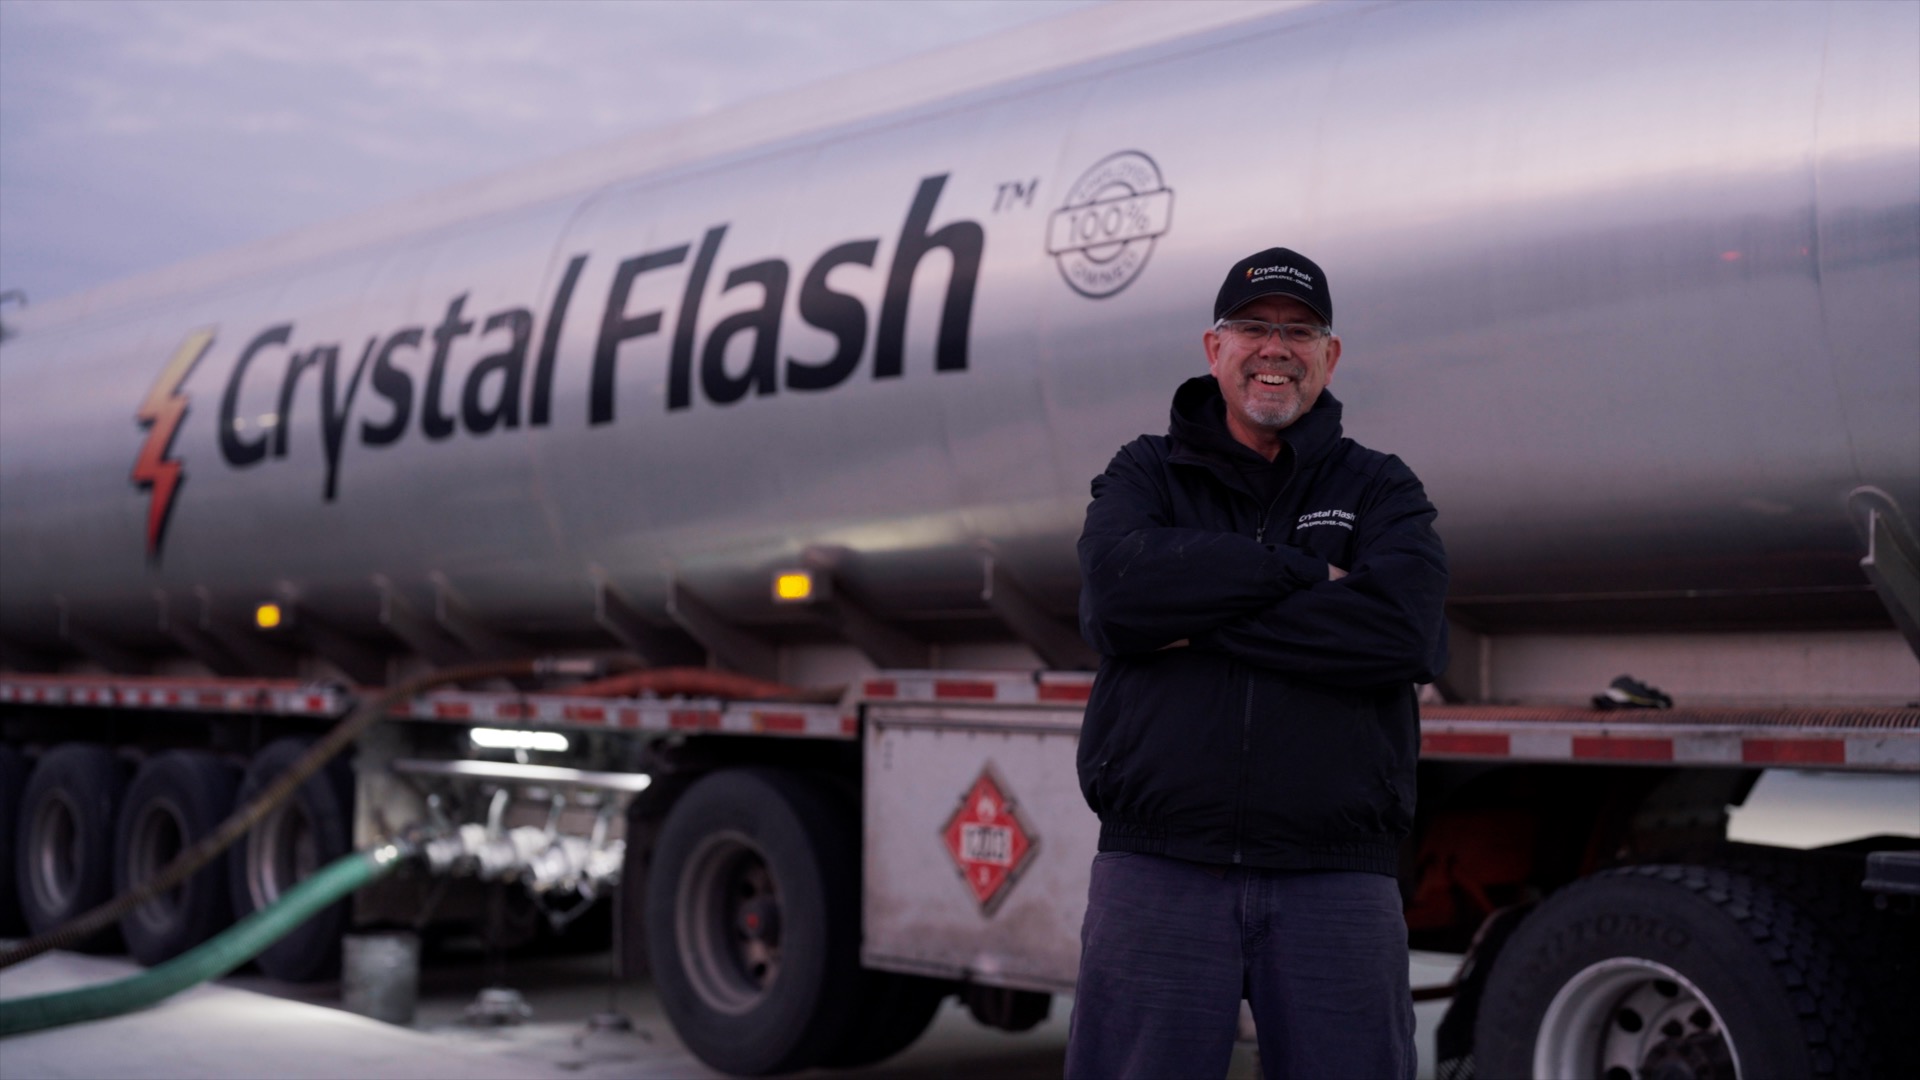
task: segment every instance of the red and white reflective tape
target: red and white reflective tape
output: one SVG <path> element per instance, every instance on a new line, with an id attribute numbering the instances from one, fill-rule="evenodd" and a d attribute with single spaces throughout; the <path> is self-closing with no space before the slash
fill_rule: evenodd
<path id="1" fill-rule="evenodd" d="M 1920 772 L 1920 711 L 1897 709 L 1678 709 L 1660 716 L 1630 717 L 1575 708 L 1451 705 L 1422 707 L 1422 753 L 1429 758 L 1551 762 L 1807 768 Z M 859 734 L 857 708 L 862 702 L 1027 706 L 1079 706 L 1087 701 L 1093 677 L 1086 673 L 888 671 L 864 680 L 840 705 L 606 698 L 441 691 L 394 706 L 393 715 L 412 719 L 472 724 L 851 739 Z M 344 715 L 359 696 L 349 688 L 270 680 L 0 675 L 0 704 L 238 713 L 328 718 Z"/>
<path id="2" fill-rule="evenodd" d="M 1663 727 L 1647 724 L 1553 730 L 1469 721 L 1423 722 L 1421 754 L 1427 758 L 1482 759 L 1593 764 L 1663 764 L 1733 767 L 1775 767 L 1920 772 L 1920 731 L 1895 729 L 1846 732 L 1783 731 L 1777 728 Z"/>
<path id="3" fill-rule="evenodd" d="M 325 717 L 342 715 L 351 704 L 352 694 L 340 688 L 280 682 L 85 677 L 78 679 L 42 676 L 0 675 L 0 704 L 15 704 L 104 708 L 121 708 Z"/>
<path id="4" fill-rule="evenodd" d="M 396 717 L 467 724 L 607 729 L 655 732 L 710 733 L 848 739 L 858 736 L 858 717 L 835 706 L 710 700 L 637 700 L 630 698 L 584 698 L 568 696 L 446 692 L 426 695 L 395 704 L 390 713 Z"/>
<path id="5" fill-rule="evenodd" d="M 891 672 L 864 680 L 858 689 L 859 700 L 886 702 L 916 702 L 970 704 L 1042 705 L 1085 704 L 1088 700 L 1093 678 L 1091 673 L 1018 672 L 998 673 L 969 673 L 926 671 Z"/>
<path id="6" fill-rule="evenodd" d="M 656 732 L 693 732 L 845 739 L 858 736 L 857 714 L 834 705 L 700 701 L 639 701 L 629 698 L 582 698 L 569 696 L 442 692 L 394 705 L 391 715 L 405 718 L 485 725 L 604 728 Z M 258 681 L 25 676 L 0 676 L 0 704 L 212 712 L 328 718 L 346 714 L 358 696 L 342 688 Z"/>

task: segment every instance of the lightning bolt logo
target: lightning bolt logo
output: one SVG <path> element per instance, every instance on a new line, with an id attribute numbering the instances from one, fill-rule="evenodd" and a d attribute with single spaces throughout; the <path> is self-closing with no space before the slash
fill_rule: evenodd
<path id="1" fill-rule="evenodd" d="M 189 398 L 178 389 L 214 340 L 214 328 L 208 327 L 191 333 L 176 351 L 139 406 L 135 418 L 150 432 L 137 456 L 130 476 L 136 487 L 152 492 L 146 528 L 146 549 L 149 559 L 157 559 L 177 490 L 183 479 L 183 463 L 168 456 L 177 431 L 187 412 Z"/>

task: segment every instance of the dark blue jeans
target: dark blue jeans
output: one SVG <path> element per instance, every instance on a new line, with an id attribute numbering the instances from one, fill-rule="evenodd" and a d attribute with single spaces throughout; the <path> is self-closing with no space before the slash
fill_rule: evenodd
<path id="1" fill-rule="evenodd" d="M 1407 932 L 1397 883 L 1385 875 L 1339 871 L 1285 871 L 1216 867 L 1134 852 L 1103 852 L 1094 859 L 1066 1066 L 1069 1079 L 1223 1077 L 1229 1065 L 1242 998 L 1251 1002 L 1263 1071 L 1268 1080 L 1409 1080 L 1415 1075 L 1414 1022 L 1409 986 Z"/>

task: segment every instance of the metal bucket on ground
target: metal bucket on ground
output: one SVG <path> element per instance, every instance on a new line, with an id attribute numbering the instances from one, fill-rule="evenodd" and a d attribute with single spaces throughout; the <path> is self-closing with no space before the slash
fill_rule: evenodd
<path id="1" fill-rule="evenodd" d="M 377 932 L 344 936 L 342 981 L 344 1006 L 349 1011 L 394 1024 L 409 1025 L 414 1020 L 418 996 L 420 949 L 419 935 L 409 932 Z"/>

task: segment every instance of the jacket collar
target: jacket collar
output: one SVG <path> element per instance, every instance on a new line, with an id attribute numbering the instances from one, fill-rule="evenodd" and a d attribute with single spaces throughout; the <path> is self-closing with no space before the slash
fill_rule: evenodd
<path id="1" fill-rule="evenodd" d="M 1234 439 L 1226 425 L 1224 399 L 1213 375 L 1190 378 L 1176 390 L 1171 407 L 1169 433 L 1172 445 L 1169 456 L 1170 463 L 1225 467 L 1232 472 L 1232 460 L 1257 454 Z M 1342 405 L 1329 390 L 1323 390 L 1313 408 L 1281 432 L 1281 438 L 1296 467 L 1310 466 L 1329 454 L 1342 438 Z"/>

